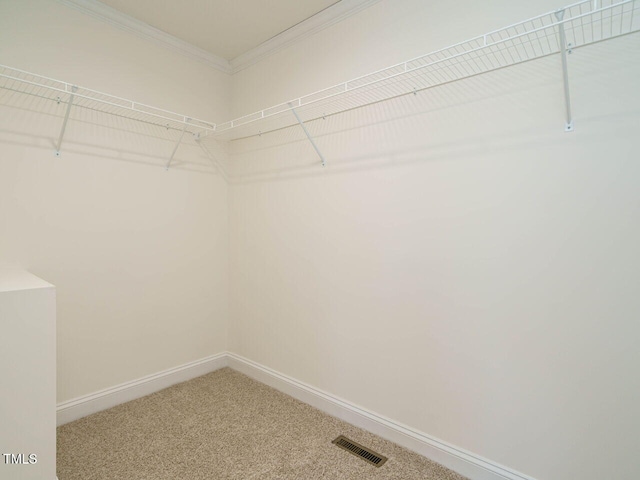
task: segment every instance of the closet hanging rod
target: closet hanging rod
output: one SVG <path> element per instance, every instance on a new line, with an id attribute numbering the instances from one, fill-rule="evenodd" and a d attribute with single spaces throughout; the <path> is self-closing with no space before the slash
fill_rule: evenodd
<path id="1" fill-rule="evenodd" d="M 546 13 L 453 45 L 350 80 L 224 123 L 218 124 L 210 134 L 230 139 L 246 138 L 298 124 L 290 113 L 294 107 L 304 122 L 325 116 L 331 115 L 424 89 L 558 53 L 566 48 L 559 39 L 559 26 L 563 27 L 571 48 L 590 44 L 640 30 L 639 14 L 634 17 L 634 10 L 638 9 L 639 0 L 583 0 L 558 10 Z M 557 18 L 556 12 L 565 11 L 562 19 Z"/>

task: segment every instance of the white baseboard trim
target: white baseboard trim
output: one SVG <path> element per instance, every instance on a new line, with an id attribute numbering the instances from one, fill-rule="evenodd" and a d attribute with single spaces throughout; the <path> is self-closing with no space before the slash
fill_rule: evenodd
<path id="1" fill-rule="evenodd" d="M 219 354 L 208 357 L 177 367 L 160 372 L 87 395 L 70 400 L 57 405 L 57 425 L 59 426 L 89 415 L 153 393 L 168 387 L 197 377 L 227 366 L 228 353 L 224 352 Z"/>
<path id="2" fill-rule="evenodd" d="M 473 480 L 536 480 L 531 477 L 513 470 L 443 441 L 365 409 L 238 355 L 228 352 L 228 363 L 229 367 L 331 415 L 382 437 L 433 460 Z"/>
<path id="3" fill-rule="evenodd" d="M 171 386 L 211 372 L 227 366 L 331 415 L 400 445 L 435 461 L 473 480 L 535 480 L 534 478 L 521 473 L 375 413 L 234 353 L 225 352 L 202 359 L 62 403 L 57 406 L 57 425 L 59 426 L 77 419 L 150 394 Z"/>

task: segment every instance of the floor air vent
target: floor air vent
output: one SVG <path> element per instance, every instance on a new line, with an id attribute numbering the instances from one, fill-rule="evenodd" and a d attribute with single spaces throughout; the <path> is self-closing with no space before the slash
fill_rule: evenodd
<path id="1" fill-rule="evenodd" d="M 344 449 L 349 452 L 378 467 L 382 466 L 387 460 L 387 458 L 376 453 L 341 435 L 332 442 L 339 447 Z"/>

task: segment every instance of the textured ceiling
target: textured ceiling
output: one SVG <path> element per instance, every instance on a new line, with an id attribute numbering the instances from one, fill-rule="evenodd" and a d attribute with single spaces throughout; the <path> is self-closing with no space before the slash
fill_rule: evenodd
<path id="1" fill-rule="evenodd" d="M 254 48 L 280 33 L 334 4 L 340 0 L 153 0 L 100 0 L 105 4 L 154 27 L 220 57 L 230 60 Z"/>

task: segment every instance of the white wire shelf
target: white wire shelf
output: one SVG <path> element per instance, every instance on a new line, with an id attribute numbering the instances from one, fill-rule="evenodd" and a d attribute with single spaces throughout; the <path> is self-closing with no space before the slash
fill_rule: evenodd
<path id="1" fill-rule="evenodd" d="M 207 133 L 219 139 L 230 140 L 260 135 L 299 124 L 298 116 L 301 122 L 306 122 L 435 87 L 484 73 L 580 47 L 640 30 L 640 0 L 585 0 L 556 11 L 547 13 L 410 60 L 227 122 L 215 125 L 214 130 Z M 560 31 L 563 27 L 566 45 L 562 45 Z"/>
<path id="2" fill-rule="evenodd" d="M 223 140 L 239 139 L 263 134 L 300 124 L 325 165 L 325 160 L 303 123 L 406 95 L 521 63 L 560 53 L 563 58 L 563 64 L 567 113 L 567 131 L 572 131 L 566 53 L 572 49 L 631 33 L 640 30 L 640 0 L 584 0 L 557 11 L 547 13 L 433 52 L 263 110 L 220 124 L 197 119 L 7 66 L 0 65 L 0 87 L 9 95 L 30 95 L 44 102 L 51 101 L 61 105 L 60 115 L 65 115 L 55 153 L 59 153 L 65 130 L 70 111 L 77 108 L 99 112 L 158 127 L 163 127 L 168 140 L 175 141 L 175 147 L 167 161 L 167 169 L 185 135 L 190 133 L 202 149 L 200 138 L 208 137 Z M 211 153 L 205 149 L 205 153 L 217 164 Z M 8 96 L 2 95 L 0 103 Z"/>
<path id="3" fill-rule="evenodd" d="M 73 108 L 83 108 L 153 125 L 196 135 L 215 131 L 215 123 L 208 122 L 111 95 L 10 67 L 0 64 L 0 88 L 19 94 L 29 95 L 67 105 L 71 102 Z"/>

